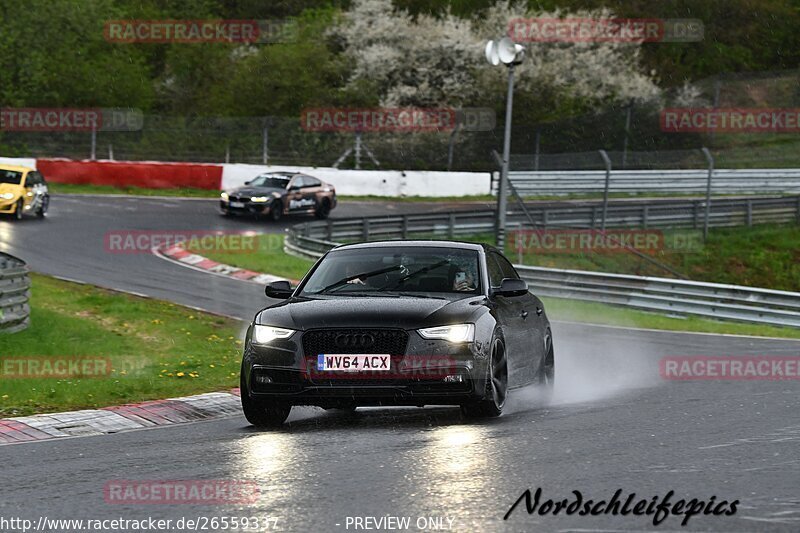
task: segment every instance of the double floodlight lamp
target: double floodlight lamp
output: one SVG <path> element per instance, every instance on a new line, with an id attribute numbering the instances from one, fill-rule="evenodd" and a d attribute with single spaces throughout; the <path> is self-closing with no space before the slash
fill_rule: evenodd
<path id="1" fill-rule="evenodd" d="M 485 49 L 485 54 L 487 61 L 493 65 L 498 65 L 502 63 L 506 65 L 516 65 L 521 63 L 525 52 L 525 47 L 519 44 L 515 44 L 509 37 L 505 37 L 497 41 L 491 40 L 487 42 Z"/>

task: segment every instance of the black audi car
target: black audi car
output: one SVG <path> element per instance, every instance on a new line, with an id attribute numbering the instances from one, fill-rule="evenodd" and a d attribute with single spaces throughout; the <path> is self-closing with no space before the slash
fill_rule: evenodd
<path id="1" fill-rule="evenodd" d="M 445 241 L 388 241 L 342 245 L 328 252 L 313 267 L 294 290 L 286 280 L 268 284 L 266 296 L 284 300 L 257 313 L 246 334 L 241 375 L 241 397 L 245 418 L 256 427 L 281 426 L 295 404 L 352 410 L 359 406 L 430 405 L 460 405 L 465 415 L 491 417 L 501 415 L 509 389 L 536 383 L 550 389 L 554 382 L 554 353 L 551 329 L 541 301 L 531 293 L 510 262 L 496 249 L 488 245 Z"/>

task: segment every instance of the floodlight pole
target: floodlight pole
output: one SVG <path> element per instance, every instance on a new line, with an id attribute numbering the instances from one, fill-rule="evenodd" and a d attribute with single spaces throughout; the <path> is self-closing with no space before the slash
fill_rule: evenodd
<path id="1" fill-rule="evenodd" d="M 503 155 L 498 193 L 497 210 L 497 225 L 496 242 L 497 246 L 500 250 L 504 250 L 505 240 L 507 201 L 508 177 L 510 153 L 510 146 L 512 111 L 513 103 L 514 69 L 514 63 L 508 64 L 508 84 L 504 133 Z"/>

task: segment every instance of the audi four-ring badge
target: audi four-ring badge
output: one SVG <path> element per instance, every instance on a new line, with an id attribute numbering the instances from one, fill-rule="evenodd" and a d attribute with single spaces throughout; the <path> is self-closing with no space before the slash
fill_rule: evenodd
<path id="1" fill-rule="evenodd" d="M 246 334 L 241 375 L 241 400 L 246 419 L 257 427 L 276 427 L 284 423 L 294 405 L 311 405 L 329 409 L 353 410 L 360 406 L 393 406 L 458 405 L 466 416 L 492 417 L 501 415 L 510 389 L 536 384 L 547 392 L 553 389 L 555 362 L 551 329 L 541 300 L 529 292 L 526 283 L 501 253 L 490 245 L 441 241 L 384 241 L 337 246 L 322 257 L 293 290 L 288 281 L 271 282 L 266 288 L 267 297 L 283 300 L 257 313 Z"/>

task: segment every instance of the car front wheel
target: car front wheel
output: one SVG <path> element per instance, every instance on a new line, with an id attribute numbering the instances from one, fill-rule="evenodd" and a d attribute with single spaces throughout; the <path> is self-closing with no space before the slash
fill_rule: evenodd
<path id="1" fill-rule="evenodd" d="M 249 423 L 258 428 L 277 428 L 281 426 L 289 416 L 291 409 L 291 405 L 271 401 L 267 402 L 260 402 L 253 400 L 250 395 L 243 373 L 240 379 L 240 390 L 242 407 L 245 417 Z"/>
<path id="2" fill-rule="evenodd" d="M 485 394 L 483 399 L 473 403 L 462 405 L 462 412 L 469 417 L 497 417 L 501 415 L 506 401 L 508 390 L 508 371 L 506 354 L 503 342 L 499 339 L 493 339 L 491 357 L 487 374 Z"/>
<path id="3" fill-rule="evenodd" d="M 545 339 L 545 355 L 540 365 L 538 379 L 539 384 L 544 387 L 549 391 L 552 391 L 555 381 L 555 371 L 554 350 L 552 336 L 549 331 Z"/>
<path id="4" fill-rule="evenodd" d="M 271 220 L 274 222 L 278 222 L 281 218 L 283 214 L 283 204 L 279 201 L 275 201 L 272 207 L 271 207 L 269 215 Z"/>
<path id="5" fill-rule="evenodd" d="M 316 219 L 327 219 L 330 213 L 331 209 L 330 202 L 326 199 L 322 201 L 319 207 L 315 212 Z"/>
<path id="6" fill-rule="evenodd" d="M 36 216 L 39 218 L 43 218 L 45 217 L 49 207 L 49 196 L 44 196 L 39 207 L 36 212 Z"/>
<path id="7" fill-rule="evenodd" d="M 16 220 L 21 220 L 23 217 L 24 203 L 22 199 L 21 199 L 17 201 L 15 209 L 13 216 Z"/>

